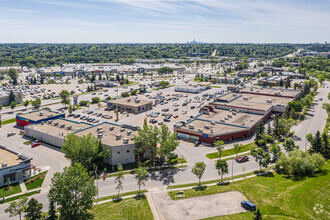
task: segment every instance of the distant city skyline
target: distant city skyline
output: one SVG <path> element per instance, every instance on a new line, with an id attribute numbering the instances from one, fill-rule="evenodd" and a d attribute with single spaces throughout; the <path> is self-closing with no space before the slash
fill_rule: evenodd
<path id="1" fill-rule="evenodd" d="M 329 41 L 330 31 L 330 2 L 326 0 L 316 0 L 312 1 L 302 0 L 281 0 L 275 1 L 253 0 L 248 1 L 240 0 L 125 0 L 15 0 L 8 1 L 0 0 L 0 43 L 185 43 L 193 41 L 208 43 L 310 43 Z"/>

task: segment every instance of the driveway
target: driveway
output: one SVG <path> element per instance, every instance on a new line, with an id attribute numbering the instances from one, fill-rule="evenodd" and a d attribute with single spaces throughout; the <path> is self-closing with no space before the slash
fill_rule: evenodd
<path id="1" fill-rule="evenodd" d="M 172 200 L 166 192 L 158 193 L 151 194 L 151 196 L 156 208 L 160 219 L 163 220 L 199 219 L 212 217 L 225 215 L 229 215 L 243 212 L 247 211 L 241 207 L 240 202 L 247 199 L 239 192 L 235 191 L 229 192 L 211 195 L 178 200 Z"/>

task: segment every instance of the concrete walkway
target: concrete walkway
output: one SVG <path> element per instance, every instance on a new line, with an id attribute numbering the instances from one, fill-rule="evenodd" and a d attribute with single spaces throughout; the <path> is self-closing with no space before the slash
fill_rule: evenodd
<path id="1" fill-rule="evenodd" d="M 20 181 L 19 182 L 19 183 L 21 190 L 23 193 L 28 191 L 27 190 L 27 189 L 23 180 L 22 180 Z"/>

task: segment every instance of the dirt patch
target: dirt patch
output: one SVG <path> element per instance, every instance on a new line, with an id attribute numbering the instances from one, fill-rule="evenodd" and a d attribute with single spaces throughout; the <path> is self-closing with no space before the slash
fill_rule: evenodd
<path id="1" fill-rule="evenodd" d="M 234 214 L 239 213 L 247 211 L 241 207 L 240 202 L 247 199 L 239 192 L 235 191 L 205 196 L 191 198 L 179 200 L 172 200 L 167 193 L 158 193 L 152 194 L 153 200 L 157 210 L 159 214 L 160 219 L 165 220 L 197 219 L 226 215 Z"/>

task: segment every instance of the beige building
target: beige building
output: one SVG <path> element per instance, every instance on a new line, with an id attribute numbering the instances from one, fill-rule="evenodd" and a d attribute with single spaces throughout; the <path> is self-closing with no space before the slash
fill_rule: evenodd
<path id="1" fill-rule="evenodd" d="M 121 110 L 132 113 L 139 113 L 153 109 L 152 108 L 152 101 L 150 101 L 135 99 L 131 97 L 125 97 L 127 98 L 122 98 L 114 100 L 109 101 L 108 104 L 108 109 L 110 110 L 114 109 L 115 110 L 121 111 Z"/>
<path id="2" fill-rule="evenodd" d="M 22 180 L 31 176 L 31 170 L 33 167 L 31 163 L 32 158 L 26 156 L 12 150 L 8 149 L 4 146 L 0 145 L 0 186 L 7 184 L 8 180 L 12 183 Z"/>

